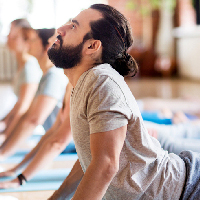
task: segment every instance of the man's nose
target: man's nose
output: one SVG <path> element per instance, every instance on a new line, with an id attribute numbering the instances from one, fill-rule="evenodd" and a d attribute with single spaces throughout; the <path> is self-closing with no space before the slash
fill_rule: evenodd
<path id="1" fill-rule="evenodd" d="M 70 25 L 66 24 L 57 29 L 57 33 L 62 36 L 64 36 L 65 35 L 67 30 L 69 26 Z"/>

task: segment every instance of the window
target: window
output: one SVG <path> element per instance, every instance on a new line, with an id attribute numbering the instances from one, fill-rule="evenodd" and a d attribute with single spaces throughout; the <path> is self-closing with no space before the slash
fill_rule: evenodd
<path id="1" fill-rule="evenodd" d="M 92 4 L 97 3 L 107 3 L 107 0 L 72 0 L 74 1 L 68 0 L 0 0 L 0 41 L 5 39 L 9 31 L 9 23 L 15 19 L 20 18 L 27 17 L 31 24 L 33 28 L 50 28 L 54 27 L 57 28 L 63 24 L 71 18 L 75 17 L 80 11 L 88 7 Z"/>

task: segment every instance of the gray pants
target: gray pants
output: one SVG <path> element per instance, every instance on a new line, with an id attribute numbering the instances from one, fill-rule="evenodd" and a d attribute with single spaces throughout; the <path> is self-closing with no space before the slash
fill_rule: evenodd
<path id="1" fill-rule="evenodd" d="M 184 151 L 179 154 L 179 156 L 184 160 L 186 167 L 186 178 L 185 183 L 182 194 L 181 195 L 180 200 L 200 200 L 200 153 L 198 153 L 190 151 Z"/>

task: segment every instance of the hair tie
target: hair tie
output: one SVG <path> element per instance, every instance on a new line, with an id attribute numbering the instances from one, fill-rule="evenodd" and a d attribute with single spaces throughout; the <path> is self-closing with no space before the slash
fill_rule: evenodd
<path id="1" fill-rule="evenodd" d="M 122 53 L 122 57 L 125 58 L 126 58 L 130 55 L 127 53 L 127 49 L 125 49 Z"/>

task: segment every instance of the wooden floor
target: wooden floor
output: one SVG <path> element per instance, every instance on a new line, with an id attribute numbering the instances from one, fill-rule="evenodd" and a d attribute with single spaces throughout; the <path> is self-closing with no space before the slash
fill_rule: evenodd
<path id="1" fill-rule="evenodd" d="M 196 81 L 181 79 L 137 79 L 131 78 L 133 79 L 128 78 L 130 79 L 126 79 L 126 81 L 136 99 L 141 98 L 151 97 L 168 98 L 175 98 L 188 96 L 191 97 L 200 97 L 200 90 L 199 92 L 200 86 L 200 82 Z"/>
<path id="2" fill-rule="evenodd" d="M 132 79 L 128 78 L 130 79 L 126 79 L 126 81 L 136 99 L 141 98 L 149 97 L 170 98 L 184 97 L 188 96 L 193 97 L 199 97 L 200 99 L 200 82 L 193 81 L 189 80 L 173 79 L 136 79 Z M 41 200 L 45 200 L 54 192 L 52 191 L 39 191 L 37 192 L 26 192 L 10 193 L 6 193 L 0 194 L 1 195 L 10 195 L 16 197 L 20 200 L 34 200 L 38 199 Z M 68 168 L 73 166 L 74 161 L 69 161 L 63 162 L 54 161 L 50 168 Z M 0 89 L 2 88 L 9 87 L 9 85 L 7 84 L 0 84 Z M 5 164 L 3 167 L 7 167 Z"/>

